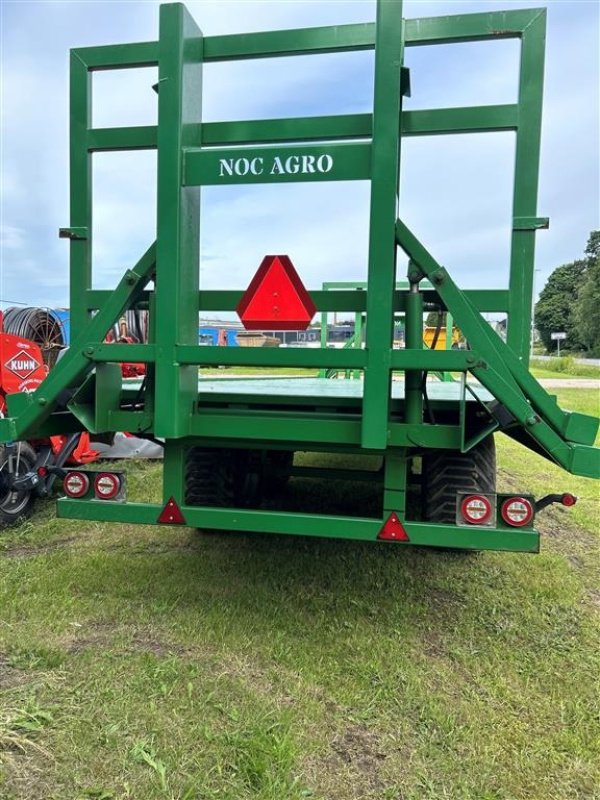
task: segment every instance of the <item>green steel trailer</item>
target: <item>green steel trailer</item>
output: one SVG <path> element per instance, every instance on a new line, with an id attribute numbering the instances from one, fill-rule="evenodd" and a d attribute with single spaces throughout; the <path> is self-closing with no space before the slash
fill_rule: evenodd
<path id="1" fill-rule="evenodd" d="M 176 524 L 221 530 L 292 534 L 463 549 L 538 551 L 535 514 L 550 502 L 574 503 L 569 493 L 536 500 L 524 493 L 496 493 L 494 434 L 504 433 L 573 474 L 599 478 L 598 419 L 561 409 L 528 371 L 535 237 L 549 222 L 536 211 L 543 80 L 546 13 L 536 8 L 403 20 L 401 0 L 378 1 L 376 23 L 205 37 L 183 4 L 162 5 L 157 41 L 72 49 L 70 67 L 70 225 L 60 231 L 70 246 L 71 347 L 35 392 L 10 395 L 0 434 L 4 446 L 0 486 L 4 503 L 27 492 L 45 494 L 47 474 L 63 479 L 64 496 L 57 503 L 59 517 L 145 524 Z M 364 287 L 307 291 L 287 256 L 267 257 L 250 286 L 209 291 L 199 283 L 200 187 L 302 181 L 370 181 L 368 279 Z M 516 140 L 509 285 L 492 290 L 464 290 L 454 281 L 452 264 L 442 266 L 404 220 L 398 202 L 400 147 L 404 137 L 512 131 Z M 204 63 L 353 51 L 374 49 L 374 99 L 372 113 L 302 118 L 203 122 L 201 115 L 202 73 Z M 141 149 L 157 150 L 157 237 L 111 292 L 92 289 L 92 154 Z M 508 104 L 406 111 L 402 102 L 411 89 L 404 48 L 509 38 L 521 42 L 518 101 Z M 34 468 L 19 468 L 18 442 L 86 430 L 97 436 L 120 430 L 164 441 L 162 499 L 156 503 L 128 502 L 123 471 L 71 470 L 46 464 L 42 449 Z M 306 327 L 315 313 L 349 312 L 364 321 L 364 345 L 336 349 L 199 347 L 198 313 L 238 311 L 248 328 Z M 91 119 L 91 85 L 94 71 L 158 66 L 158 121 L 157 126 L 97 128 Z M 357 515 L 288 508 L 278 497 L 292 473 L 326 480 L 363 479 L 379 483 L 378 507 Z M 310 368 L 355 379 L 216 379 L 203 376 L 198 367 L 219 366 Z M 424 310 L 449 313 L 468 342 L 469 349 L 429 350 L 423 346 Z M 105 335 L 126 310 L 148 308 L 150 341 L 140 344 L 105 344 Z M 347 470 L 294 464 L 294 451 L 358 456 L 376 469 Z M 147 376 L 133 385 L 121 379 L 120 362 L 144 362 Z M 500 338 L 483 317 L 488 312 L 507 315 L 506 341 Z M 404 314 L 405 349 L 393 348 L 394 318 Z M 397 275 L 398 248 L 408 256 L 408 275 Z M 454 374 L 455 380 L 436 381 L 434 373 Z"/>

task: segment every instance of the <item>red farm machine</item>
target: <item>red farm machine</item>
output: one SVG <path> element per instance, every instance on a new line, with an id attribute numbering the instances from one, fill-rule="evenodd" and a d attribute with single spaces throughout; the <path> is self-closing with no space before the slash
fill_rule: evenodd
<path id="1" fill-rule="evenodd" d="M 600 477 L 599 452 L 594 446 L 599 420 L 561 409 L 528 370 L 535 237 L 549 222 L 537 213 L 537 198 L 546 16 L 544 9 L 532 8 L 403 20 L 401 0 L 378 1 L 376 23 L 205 37 L 182 4 L 161 5 L 157 41 L 78 48 L 71 53 L 71 219 L 60 235 L 69 240 L 71 347 L 37 386 L 9 383 L 0 431 L 5 455 L 2 471 L 4 497 L 21 496 L 13 516 L 24 513 L 42 475 L 63 480 L 64 496 L 57 501 L 58 515 L 70 518 L 326 537 L 471 550 L 538 551 L 537 513 L 550 502 L 574 503 L 566 492 L 537 500 L 523 490 L 501 495 L 496 488 L 495 436 L 508 436 L 574 475 Z M 200 187 L 275 185 L 301 181 L 316 184 L 327 181 L 364 181 L 370 188 L 367 282 L 360 289 L 307 290 L 288 256 L 267 256 L 249 287 L 209 289 L 199 283 Z M 407 225 L 398 198 L 401 141 L 406 137 L 498 132 L 513 132 L 516 150 L 508 285 L 484 290 L 459 288 L 453 275 L 460 264 L 442 266 Z M 202 65 L 218 62 L 366 50 L 374 50 L 374 102 L 370 113 L 280 119 L 204 122 L 202 112 Z M 157 150 L 157 237 L 111 292 L 92 289 L 92 217 L 91 160 L 94 153 L 141 149 Z M 429 48 L 449 43 L 494 41 L 502 37 L 520 41 L 519 96 L 514 103 L 453 108 L 404 109 L 411 85 L 404 58 L 406 48 Z M 19 443 L 87 433 L 100 437 L 117 429 L 164 442 L 162 496 L 152 503 L 126 497 L 126 472 L 79 468 L 43 461 L 48 445 L 18 468 Z M 236 311 L 248 330 L 306 329 L 315 313 L 357 313 L 365 333 L 355 347 L 328 348 L 198 346 L 199 313 Z M 97 128 L 91 119 L 90 80 L 95 71 L 158 67 L 158 122 L 154 126 Z M 366 480 L 379 487 L 376 505 L 325 513 L 322 508 L 289 508 L 280 494 L 289 475 L 327 480 Z M 221 366 L 317 369 L 324 378 L 213 379 L 198 368 Z M 452 317 L 469 347 L 465 349 L 423 347 L 423 320 L 429 311 Z M 125 313 L 141 309 L 148 312 L 148 341 L 106 343 L 105 336 Z M 363 458 L 362 469 L 332 468 L 330 459 L 312 467 L 293 462 L 297 451 Z M 505 340 L 484 319 L 485 312 L 507 317 Z M 124 380 L 121 364 L 145 364 L 145 375 Z M 404 347 L 394 347 L 394 326 L 403 319 Z M 398 250 L 408 257 L 407 275 L 398 276 Z M 332 371 L 354 379 L 326 379 Z M 12 354 L 24 363 L 30 355 Z"/>
<path id="2" fill-rule="evenodd" d="M 68 434 L 60 434 L 23 441 L 5 443 L 0 450 L 0 525 L 9 525 L 28 515 L 36 498 L 49 495 L 58 471 L 68 466 L 84 465 L 96 460 L 99 454 L 91 448 L 89 433 L 76 431 Z M 40 345 L 23 337 L 2 331 L 3 318 L 0 312 L 0 415 L 4 417 L 7 410 L 7 395 L 35 392 L 49 374 L 49 364 L 45 363 Z"/>

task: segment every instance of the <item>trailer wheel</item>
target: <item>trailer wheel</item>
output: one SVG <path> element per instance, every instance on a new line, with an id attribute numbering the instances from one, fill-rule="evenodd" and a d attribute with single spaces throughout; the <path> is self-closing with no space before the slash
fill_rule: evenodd
<path id="1" fill-rule="evenodd" d="M 266 450 L 265 454 L 263 484 L 263 491 L 266 498 L 271 499 L 282 493 L 285 489 L 290 478 L 293 465 L 294 451 L 286 450 Z"/>
<path id="2" fill-rule="evenodd" d="M 3 478 L 9 468 L 7 451 L 5 447 L 0 447 L 0 527 L 7 527 L 16 524 L 29 516 L 32 512 L 35 496 L 31 490 L 15 491 L 7 487 Z M 14 476 L 20 476 L 34 469 L 36 461 L 36 454 L 33 448 L 26 442 L 19 442 L 17 452 L 13 459 Z"/>
<path id="3" fill-rule="evenodd" d="M 496 454 L 494 438 L 491 434 L 466 453 L 454 451 L 438 451 L 423 456 L 422 464 L 423 484 L 423 518 L 429 522 L 454 524 L 456 519 L 456 498 L 458 492 L 487 493 L 496 493 Z"/>
<path id="4" fill-rule="evenodd" d="M 228 507 L 251 507 L 260 504 L 260 451 L 194 447 L 188 450 L 185 475 L 186 493 L 185 501 L 187 505 L 198 506 Z"/>

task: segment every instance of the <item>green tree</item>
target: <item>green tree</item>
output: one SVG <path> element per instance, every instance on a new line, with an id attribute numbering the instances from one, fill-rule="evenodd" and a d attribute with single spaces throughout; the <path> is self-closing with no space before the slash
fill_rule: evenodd
<path id="1" fill-rule="evenodd" d="M 556 346 L 551 339 L 551 332 L 564 332 L 568 335 L 566 341 L 561 344 L 561 349 L 581 349 L 583 344 L 579 335 L 575 317 L 577 292 L 584 279 L 587 268 L 587 260 L 582 259 L 556 268 L 550 276 L 535 307 L 535 324 L 543 343 L 548 351 Z"/>
<path id="2" fill-rule="evenodd" d="M 551 333 L 564 331 L 567 335 L 567 341 L 560 346 L 566 350 L 593 350 L 600 349 L 600 230 L 591 231 L 586 247 L 584 258 L 561 266 L 554 270 L 545 286 L 535 307 L 535 324 L 546 350 L 553 350 L 555 346 L 551 339 Z"/>
<path id="3" fill-rule="evenodd" d="M 591 352 L 600 354 L 600 231 L 593 231 L 590 235 L 585 252 L 587 257 L 587 267 L 582 285 L 578 294 L 574 317 L 579 337 L 584 347 Z"/>

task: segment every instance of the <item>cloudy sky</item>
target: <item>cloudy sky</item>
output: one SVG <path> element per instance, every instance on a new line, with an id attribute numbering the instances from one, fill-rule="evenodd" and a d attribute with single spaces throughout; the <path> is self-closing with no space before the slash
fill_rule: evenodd
<path id="1" fill-rule="evenodd" d="M 58 227 L 68 225 L 68 51 L 70 47 L 156 39 L 158 30 L 158 3 L 151 0 L 136 2 L 33 2 L 0 0 L 1 27 L 0 188 L 0 298 L 5 304 L 66 305 L 68 294 L 68 243 L 57 238 Z M 265 252 L 289 253 L 309 288 L 316 288 L 325 280 L 361 280 L 366 277 L 368 185 L 355 182 L 207 188 L 202 193 L 201 244 L 201 283 L 207 288 L 245 288 Z M 541 172 L 538 214 L 551 217 L 550 230 L 537 234 L 536 279 L 538 292 L 553 268 L 582 254 L 589 232 L 599 226 L 599 181 L 600 124 L 599 79 L 600 3 L 549 0 Z M 401 215 L 464 287 L 504 287 L 507 281 L 514 144 L 512 133 L 409 139 L 402 144 Z M 371 109 L 373 55 L 366 52 L 204 66 L 203 117 L 205 121 L 364 112 Z M 125 268 L 132 265 L 155 237 L 155 154 L 150 152 L 100 154 L 94 157 L 94 287 L 113 287 Z M 517 100 L 518 41 L 408 49 L 407 64 L 411 69 L 412 96 L 404 106 L 410 109 L 513 102 Z M 186 3 L 205 35 L 367 21 L 375 19 L 375 2 L 200 0 Z M 95 127 L 156 123 L 155 69 L 95 73 L 93 117 Z M 508 0 L 406 0 L 404 16 L 413 17 L 542 5 Z"/>

